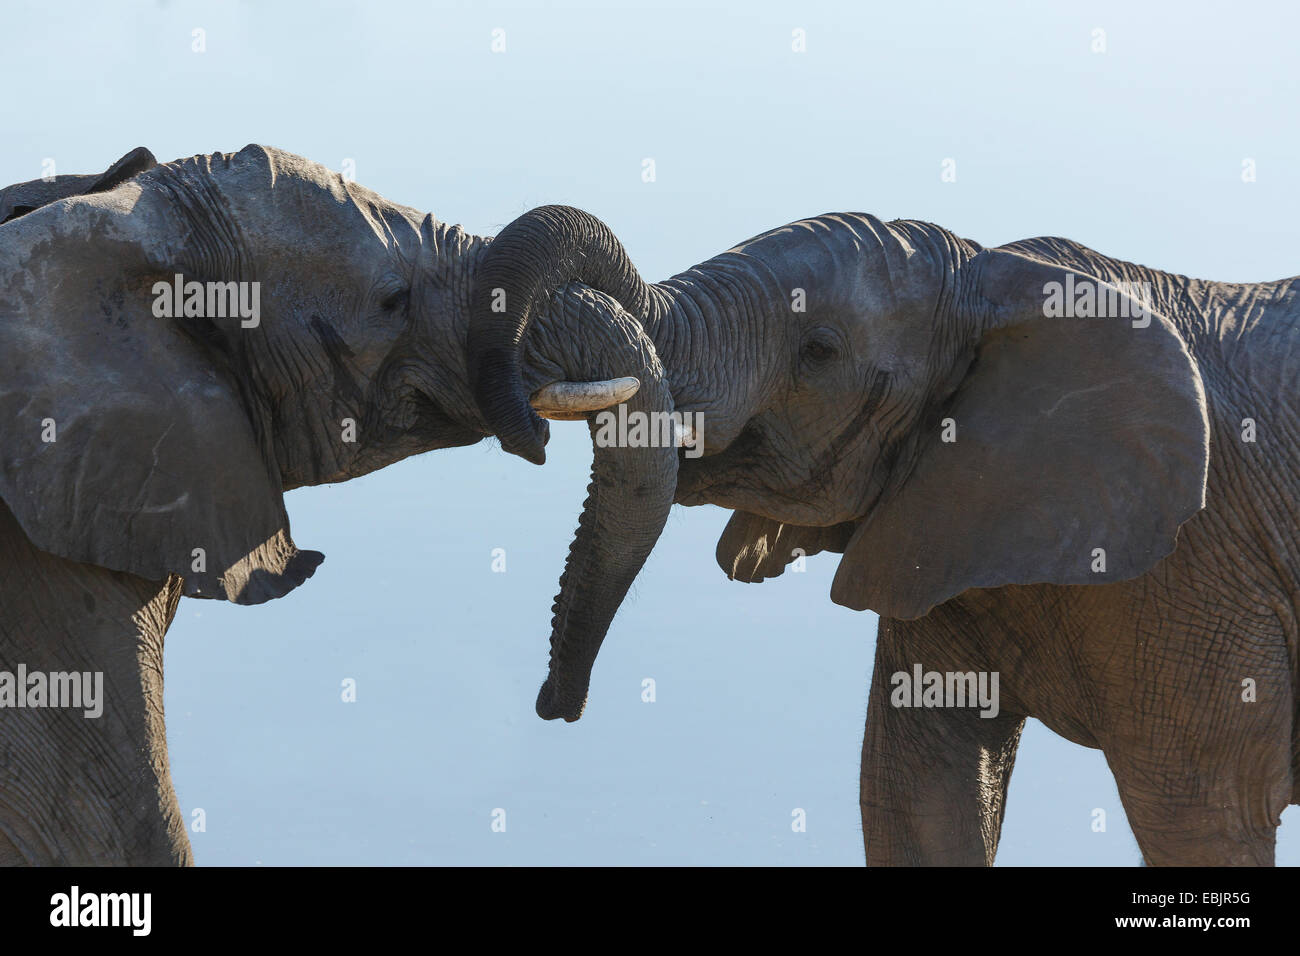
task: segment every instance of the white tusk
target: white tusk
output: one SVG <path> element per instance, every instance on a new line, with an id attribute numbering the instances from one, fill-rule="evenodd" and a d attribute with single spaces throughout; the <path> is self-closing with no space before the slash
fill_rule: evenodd
<path id="1" fill-rule="evenodd" d="M 605 409 L 623 402 L 635 395 L 641 385 L 636 377 L 622 377 L 614 379 L 592 382 L 555 382 L 540 389 L 530 398 L 530 403 L 540 416 L 548 419 L 565 421 L 584 420 L 588 413 Z"/>

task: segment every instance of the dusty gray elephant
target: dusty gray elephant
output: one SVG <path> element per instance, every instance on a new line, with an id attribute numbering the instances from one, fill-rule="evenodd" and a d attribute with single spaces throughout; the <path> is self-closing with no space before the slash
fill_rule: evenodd
<path id="1" fill-rule="evenodd" d="M 163 714 L 163 639 L 183 594 L 254 604 L 284 595 L 313 575 L 323 556 L 294 545 L 281 493 L 299 486 L 346 480 L 423 451 L 473 443 L 490 433 L 470 393 L 464 350 L 471 287 L 489 241 L 382 198 L 312 162 L 272 149 L 250 146 L 237 153 L 192 157 L 107 183 L 99 177 L 19 185 L 3 192 L 14 215 L 0 233 L 0 863 L 189 863 L 192 854 L 169 774 Z M 531 399 L 545 415 L 572 416 L 628 397 L 629 382 L 590 382 L 586 368 L 614 368 L 645 383 L 630 401 L 648 406 L 666 396 L 648 342 L 608 298 L 574 286 L 550 303 L 523 367 Z M 605 334 L 580 340 L 573 332 L 593 309 Z M 621 483 L 637 458 L 619 455 L 606 465 Z"/>
<path id="2" fill-rule="evenodd" d="M 658 285 L 643 284 L 606 227 L 578 210 L 545 206 L 523 216 L 498 237 L 502 252 L 524 243 L 532 257 L 502 256 L 511 314 L 475 313 L 470 337 L 485 415 L 507 448 L 535 459 L 544 439 L 503 362 L 485 360 L 517 340 L 530 315 L 525 298 L 571 278 L 594 281 L 597 268 L 619 278 L 603 287 L 639 318 L 666 372 L 675 409 L 704 414 L 703 457 L 681 459 L 672 495 L 684 505 L 711 503 L 736 510 L 717 546 L 718 562 L 732 578 L 753 582 L 776 576 L 801 553 L 842 552 L 831 595 L 841 605 L 882 615 L 860 774 L 866 860 L 874 864 L 991 864 L 997 848 L 1009 779 L 1024 719 L 1032 715 L 1072 742 L 1104 751 L 1146 863 L 1155 864 L 1270 864 L 1281 812 L 1300 797 L 1297 781 L 1297 617 L 1300 607 L 1300 279 L 1238 285 L 1195 280 L 1113 260 L 1068 240 L 1042 237 L 988 250 L 935 225 L 852 214 L 824 215 L 769 231 Z M 553 621 L 551 667 L 537 706 L 542 717 L 578 718 L 611 607 Z M 961 704 L 968 682 L 947 675 L 1000 676 L 997 715 Z M 623 540 L 597 531 L 575 541 L 568 569 L 592 567 L 592 554 L 620 555 Z M 594 496 L 608 511 L 664 488 L 619 486 L 598 476 Z M 903 689 L 920 667 L 921 696 Z M 569 607 L 570 573 L 556 606 Z"/>

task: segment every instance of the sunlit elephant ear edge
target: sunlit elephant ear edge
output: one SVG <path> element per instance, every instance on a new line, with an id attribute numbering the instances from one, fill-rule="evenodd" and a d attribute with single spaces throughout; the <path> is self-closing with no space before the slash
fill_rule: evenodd
<path id="1" fill-rule="evenodd" d="M 1043 311 L 1047 285 L 1064 281 L 1068 270 L 1005 251 L 981 252 L 976 292 L 990 318 L 967 374 L 941 415 L 956 423 L 955 441 L 945 442 L 938 427 L 925 437 L 914 469 L 899 488 L 861 521 L 842 559 L 832 587 L 832 600 L 847 607 L 910 620 L 967 589 L 1043 583 L 1086 585 L 1126 580 L 1142 575 L 1175 549 L 1179 527 L 1204 507 L 1209 441 L 1206 403 L 1199 372 L 1181 337 L 1165 317 L 1148 309 L 1145 327 L 1141 318 L 1047 318 Z M 1124 312 L 1139 311 L 1130 299 Z"/>

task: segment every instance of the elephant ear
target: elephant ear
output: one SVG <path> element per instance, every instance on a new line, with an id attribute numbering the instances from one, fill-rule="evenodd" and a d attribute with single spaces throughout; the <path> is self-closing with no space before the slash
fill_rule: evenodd
<path id="1" fill-rule="evenodd" d="M 813 527 L 785 524 L 772 519 L 742 511 L 735 511 L 729 521 L 716 547 L 716 559 L 730 579 L 753 583 L 781 575 L 788 564 L 800 557 L 827 551 L 843 553 L 856 526 L 851 522 L 826 527 Z"/>
<path id="2" fill-rule="evenodd" d="M 1082 585 L 1126 580 L 1143 574 L 1174 549 L 1179 526 L 1204 506 L 1209 437 L 1205 397 L 1196 365 L 1170 321 L 1097 279 L 1008 252 L 988 249 L 976 258 L 976 293 L 990 319 L 963 380 L 920 444 L 913 470 L 857 526 L 837 572 L 831 598 L 841 605 L 897 618 L 914 618 L 967 589 L 1043 583 Z M 1105 318 L 1047 317 L 1049 295 L 1091 283 L 1109 302 Z M 942 419 L 953 419 L 956 440 L 944 440 Z"/>
<path id="3" fill-rule="evenodd" d="M 0 493 L 34 545 L 59 556 L 157 580 L 174 573 L 184 578 L 184 594 L 251 604 L 281 596 L 310 576 L 324 556 L 298 550 L 290 539 L 278 470 L 250 421 L 235 374 L 208 350 L 202 330 L 186 330 L 184 323 L 204 320 L 155 316 L 154 282 L 171 282 L 177 261 L 196 261 L 185 247 L 192 234 L 160 192 L 157 174 L 106 193 L 80 197 L 30 214 L 0 229 Z"/>
<path id="4" fill-rule="evenodd" d="M 73 196 L 108 191 L 158 163 L 150 150 L 139 146 L 122 157 L 101 174 L 87 174 L 65 175 L 15 184 L 0 190 L 0 225 L 55 201 Z"/>

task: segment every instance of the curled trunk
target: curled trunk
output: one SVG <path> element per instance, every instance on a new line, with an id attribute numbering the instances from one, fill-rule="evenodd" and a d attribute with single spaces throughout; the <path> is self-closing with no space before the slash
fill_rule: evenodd
<path id="1" fill-rule="evenodd" d="M 650 292 L 607 227 L 582 210 L 553 206 L 536 209 L 510 224 L 490 245 L 475 276 L 468 341 L 470 380 L 480 412 L 508 451 L 542 464 L 548 429 L 531 407 L 521 368 L 521 351 L 532 314 L 567 282 L 578 280 L 618 300 L 588 292 L 563 298 L 562 337 L 545 332 L 527 343 L 531 354 L 573 382 L 627 376 L 638 378 L 641 388 L 623 404 L 628 415 L 671 414 L 672 397 L 653 343 L 640 326 L 650 304 Z M 553 608 L 550 668 L 535 705 L 539 716 L 574 721 L 582 715 L 594 660 L 616 611 L 661 533 L 674 497 L 678 462 L 675 444 L 651 439 L 631 445 L 616 431 L 608 442 L 597 437 L 611 435 L 600 418 L 588 417 L 595 446 L 591 484 Z"/>
<path id="2" fill-rule="evenodd" d="M 645 317 L 650 293 L 611 230 L 590 214 L 568 206 L 543 206 L 528 212 L 507 226 L 492 242 L 475 276 L 467 341 L 469 381 L 478 407 L 504 449 L 537 464 L 544 463 L 548 427 L 530 406 L 523 388 L 519 362 L 521 343 L 538 304 L 547 300 L 554 290 L 568 281 L 578 281 L 611 295 L 637 318 Z"/>

